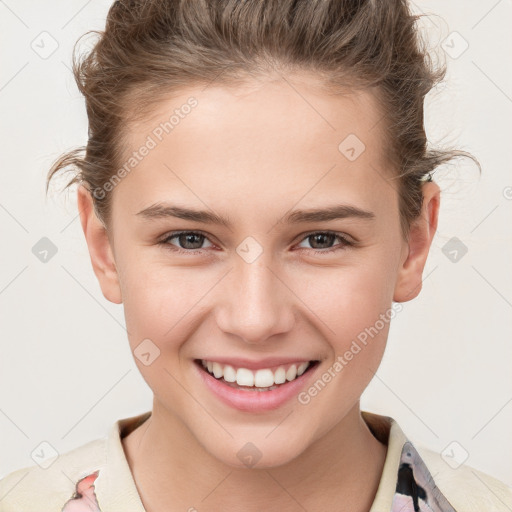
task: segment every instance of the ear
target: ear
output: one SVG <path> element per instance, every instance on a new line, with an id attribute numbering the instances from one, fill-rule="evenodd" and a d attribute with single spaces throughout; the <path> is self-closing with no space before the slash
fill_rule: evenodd
<path id="1" fill-rule="evenodd" d="M 411 225 L 409 235 L 409 239 L 406 243 L 406 248 L 405 255 L 402 259 L 399 270 L 395 287 L 393 300 L 396 302 L 406 302 L 416 297 L 420 292 L 422 288 L 422 276 L 433 238 L 437 228 L 440 200 L 440 187 L 433 181 L 423 183 L 423 202 L 420 215 Z"/>
<path id="2" fill-rule="evenodd" d="M 103 294 L 108 301 L 118 304 L 122 303 L 121 290 L 113 253 L 106 229 L 102 222 L 98 218 L 94 209 L 92 197 L 89 191 L 83 185 L 79 185 L 77 192 L 77 201 L 82 228 L 86 239 L 94 272 L 99 282 Z"/>

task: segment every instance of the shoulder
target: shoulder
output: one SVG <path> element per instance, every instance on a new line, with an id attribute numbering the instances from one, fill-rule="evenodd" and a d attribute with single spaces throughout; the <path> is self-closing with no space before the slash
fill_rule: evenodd
<path id="1" fill-rule="evenodd" d="M 69 451 L 44 460 L 40 465 L 36 464 L 21 468 L 8 474 L 0 480 L 0 512 L 25 512 L 39 510 L 44 503 L 44 510 L 62 510 L 67 501 L 76 493 L 82 480 L 90 485 L 95 477 L 96 472 L 106 466 L 106 438 L 96 439 Z"/>
<path id="2" fill-rule="evenodd" d="M 439 453 L 417 444 L 416 449 L 425 463 L 436 485 L 457 512 L 464 512 L 483 511 L 490 512 L 499 511 L 510 512 L 512 508 L 512 489 L 503 482 L 466 464 L 459 465 L 454 462 L 451 466 L 443 459 Z"/>

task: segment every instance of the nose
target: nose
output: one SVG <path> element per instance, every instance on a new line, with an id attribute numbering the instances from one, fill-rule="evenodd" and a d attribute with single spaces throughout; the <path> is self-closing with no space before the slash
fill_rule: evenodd
<path id="1" fill-rule="evenodd" d="M 217 308 L 216 315 L 217 326 L 225 333 L 231 334 L 250 344 L 261 344 L 278 334 L 282 335 L 291 330 L 294 322 L 293 303 L 293 294 L 286 285 L 286 280 L 279 271 L 271 267 L 271 262 L 264 251 L 255 262 L 249 263 L 240 258 L 236 259 L 230 272 L 223 281 L 223 287 L 220 297 L 221 305 Z"/>

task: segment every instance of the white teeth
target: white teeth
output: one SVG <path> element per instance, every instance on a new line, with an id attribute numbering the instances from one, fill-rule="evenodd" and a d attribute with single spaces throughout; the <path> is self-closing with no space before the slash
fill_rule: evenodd
<path id="1" fill-rule="evenodd" d="M 284 366 L 280 366 L 274 371 L 267 369 L 260 369 L 254 372 L 245 368 L 240 368 L 236 369 L 230 365 L 223 365 L 219 363 L 211 361 L 201 360 L 202 366 L 211 374 L 218 379 L 224 378 L 227 383 L 235 383 L 240 386 L 255 387 L 260 391 L 264 391 L 276 388 L 278 384 L 282 384 L 288 381 L 292 381 L 303 374 L 310 365 L 310 362 L 305 362 L 298 365 L 293 364 L 286 370 Z"/>
<path id="2" fill-rule="evenodd" d="M 239 386 L 254 386 L 254 374 L 249 370 L 244 368 L 240 368 L 237 370 L 236 377 L 236 381 Z"/>
<path id="3" fill-rule="evenodd" d="M 219 378 L 223 376 L 223 370 L 222 366 L 218 363 L 217 362 L 213 362 L 213 373 L 216 378 Z"/>
<path id="4" fill-rule="evenodd" d="M 289 381 L 291 381 L 295 379 L 297 375 L 297 369 L 296 365 L 292 365 L 286 372 L 286 379 Z"/>
<path id="5" fill-rule="evenodd" d="M 299 365 L 297 369 L 297 375 L 299 376 L 303 374 L 307 368 L 309 364 L 310 363 L 306 362 Z"/>
<path id="6" fill-rule="evenodd" d="M 236 380 L 236 372 L 232 366 L 228 365 L 227 364 L 224 368 L 224 372 L 223 373 L 224 379 L 228 382 L 235 382 Z"/>
<path id="7" fill-rule="evenodd" d="M 274 376 L 274 380 L 275 384 L 281 384 L 285 382 L 286 380 L 286 373 L 284 368 L 283 367 L 279 367 L 275 372 Z"/>
<path id="8" fill-rule="evenodd" d="M 274 383 L 274 376 L 273 372 L 269 369 L 261 369 L 256 371 L 254 381 L 254 385 L 261 388 L 266 387 L 271 387 Z"/>

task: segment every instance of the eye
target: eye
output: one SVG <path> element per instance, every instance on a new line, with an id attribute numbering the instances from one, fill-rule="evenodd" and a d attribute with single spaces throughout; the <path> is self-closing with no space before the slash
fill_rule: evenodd
<path id="1" fill-rule="evenodd" d="M 314 232 L 307 234 L 303 239 L 303 241 L 312 240 L 312 250 L 320 254 L 332 253 L 337 251 L 346 249 L 348 247 L 356 245 L 342 234 L 329 231 L 325 231 L 323 232 Z M 325 246 L 329 246 L 337 239 L 342 241 L 333 247 L 314 247 L 318 245 Z"/>
<path id="2" fill-rule="evenodd" d="M 159 244 L 165 246 L 170 249 L 181 253 L 192 254 L 201 253 L 202 251 L 201 247 L 205 240 L 208 240 L 206 236 L 200 232 L 196 231 L 183 231 L 179 232 L 174 232 L 167 235 L 164 239 L 159 242 Z M 181 247 L 177 247 L 169 241 L 176 239 Z"/>
<path id="3" fill-rule="evenodd" d="M 202 253 L 204 249 L 202 246 L 205 241 L 209 241 L 206 235 L 198 231 L 180 231 L 167 234 L 158 244 L 163 246 L 173 251 L 189 255 Z M 302 239 L 302 243 L 307 240 L 311 239 L 313 247 L 310 249 L 316 253 L 321 254 L 332 253 L 355 245 L 355 243 L 342 234 L 329 231 L 322 231 L 318 232 L 312 232 L 305 235 Z M 332 247 L 330 246 L 337 238 L 341 242 Z M 176 238 L 179 245 L 170 242 Z M 301 246 L 300 250 L 308 249 Z M 210 247 L 214 246 L 210 241 Z M 314 247 L 318 245 L 322 247 Z"/>

